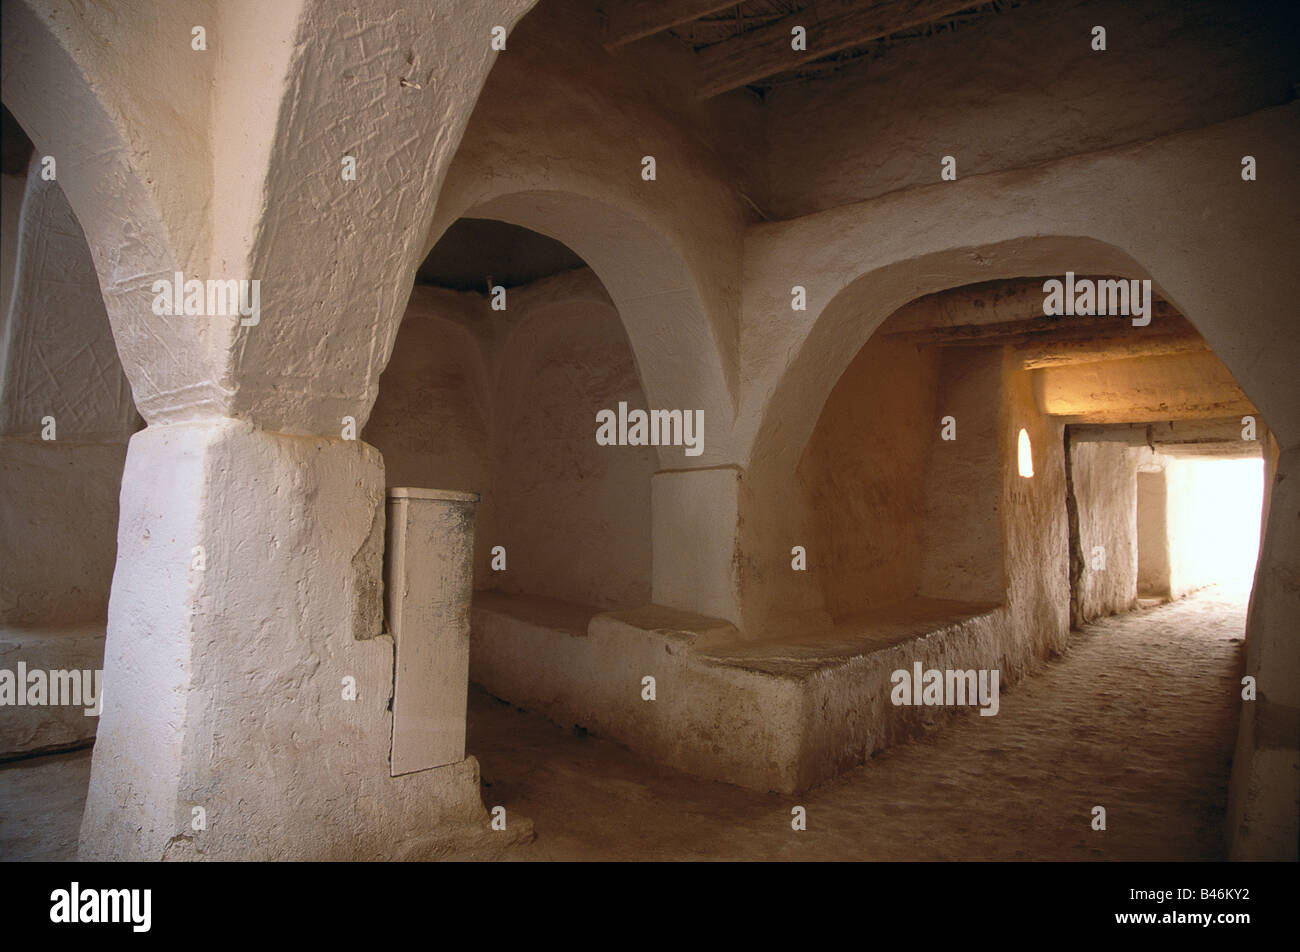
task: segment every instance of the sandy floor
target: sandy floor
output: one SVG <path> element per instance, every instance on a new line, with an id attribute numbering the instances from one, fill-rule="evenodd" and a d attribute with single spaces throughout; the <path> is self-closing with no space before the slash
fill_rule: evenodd
<path id="1" fill-rule="evenodd" d="M 961 716 L 916 742 L 885 751 L 860 768 L 796 799 L 692 779 L 644 762 L 614 743 L 566 731 L 476 691 L 471 692 L 469 749 L 482 761 L 484 802 L 533 819 L 538 839 L 512 853 L 516 860 L 621 859 L 1044 859 L 1160 860 L 1224 858 L 1222 829 L 1236 717 L 1246 596 L 1210 591 L 1183 601 L 1110 618 L 1074 634 L 1070 653 L 1004 693 L 997 717 Z M 70 858 L 89 769 L 89 753 L 82 752 L 0 766 L 0 858 Z M 1107 808 L 1107 831 L 1094 833 L 1090 827 L 1093 805 Z M 791 831 L 791 806 L 807 808 L 807 831 Z"/>

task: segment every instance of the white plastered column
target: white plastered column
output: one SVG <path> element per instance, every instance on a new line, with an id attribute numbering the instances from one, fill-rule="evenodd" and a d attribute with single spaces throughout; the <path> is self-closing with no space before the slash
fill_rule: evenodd
<path id="1" fill-rule="evenodd" d="M 148 428 L 133 438 L 127 463 L 105 667 L 106 699 L 81 833 L 80 856 L 87 859 L 337 859 L 422 857 L 510 842 L 489 830 L 473 758 L 399 777 L 390 777 L 394 641 L 380 632 L 384 483 L 381 456 L 365 443 L 317 437 L 289 437 L 230 420 Z"/>
<path id="2" fill-rule="evenodd" d="M 1231 860 L 1295 861 L 1300 821 L 1300 653 L 1297 649 L 1296 619 L 1300 616 L 1300 529 L 1300 491 L 1300 447 L 1293 446 L 1280 452 L 1267 505 L 1267 517 L 1247 622 L 1246 673 L 1257 681 L 1255 700 L 1241 700 L 1239 730 L 1229 789 L 1228 829 Z"/>
<path id="3" fill-rule="evenodd" d="M 124 367 L 148 426 L 130 441 L 123 478 L 115 571 L 108 613 L 104 703 L 79 851 L 90 859 L 410 858 L 505 845 L 529 829 L 511 820 L 506 834 L 490 831 L 473 758 L 395 778 L 390 773 L 393 643 L 382 631 L 383 465 L 377 450 L 345 435 L 344 416 L 361 433 L 387 362 L 445 169 L 492 63 L 491 27 L 513 27 L 531 0 L 459 6 L 305 0 L 286 5 L 135 2 L 139 17 L 105 21 L 98 10 L 55 0 L 18 0 L 4 8 L 4 98 L 41 152 L 58 154 L 59 178 L 86 233 Z M 180 270 L 186 278 L 261 281 L 261 320 L 154 314 L 151 284 Z M 189 28 L 196 22 L 208 27 L 208 56 L 189 49 Z M 345 154 L 358 160 L 355 180 L 340 176 Z M 103 38 L 121 54 L 105 61 Z"/>

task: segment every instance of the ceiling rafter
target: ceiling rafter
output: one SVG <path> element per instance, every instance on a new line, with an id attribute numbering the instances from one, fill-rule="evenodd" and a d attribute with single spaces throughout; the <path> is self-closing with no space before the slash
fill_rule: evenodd
<path id="1" fill-rule="evenodd" d="M 736 0 L 626 0 L 606 0 L 601 9 L 605 33 L 604 46 L 612 50 L 634 41 L 736 6 Z"/>
<path id="2" fill-rule="evenodd" d="M 753 31 L 703 50 L 700 54 L 703 80 L 697 94 L 700 99 L 706 99 L 798 67 L 813 60 L 951 15 L 979 4 L 979 0 L 877 0 L 868 5 L 816 20 L 812 9 L 794 13 Z M 792 50 L 792 29 L 800 25 L 806 29 L 806 50 Z"/>

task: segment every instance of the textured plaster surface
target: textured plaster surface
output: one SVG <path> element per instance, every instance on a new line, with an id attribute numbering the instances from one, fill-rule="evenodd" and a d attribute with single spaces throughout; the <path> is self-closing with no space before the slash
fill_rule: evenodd
<path id="1" fill-rule="evenodd" d="M 1080 547 L 1083 561 L 1079 589 L 1072 594 L 1080 618 L 1085 621 L 1132 609 L 1137 598 L 1138 560 L 1136 463 L 1133 450 L 1123 444 L 1099 443 L 1076 443 L 1071 449 L 1072 487 L 1078 504 Z"/>
<path id="2" fill-rule="evenodd" d="M 17 673 L 19 662 L 25 664 L 27 671 L 72 672 L 86 685 L 82 672 L 102 670 L 104 647 L 104 628 L 102 622 L 35 629 L 6 628 L 0 631 L 0 668 Z M 96 714 L 86 715 L 87 708 L 94 708 L 95 704 L 50 704 L 6 707 L 0 715 L 0 758 L 93 743 L 99 718 Z M 47 700 L 54 700 L 47 683 Z"/>
<path id="3" fill-rule="evenodd" d="M 702 611 L 735 623 L 740 623 L 738 563 L 741 559 L 736 518 L 744 474 L 733 466 L 714 469 L 657 472 L 652 479 L 653 559 L 652 599 L 657 604 L 690 611 Z"/>
<path id="4" fill-rule="evenodd" d="M 115 561 L 119 489 L 126 453 L 125 445 L 66 442 L 49 442 L 0 438 L 0 478 L 4 485 L 4 503 L 0 511 L 0 622 L 27 627 L 90 620 L 102 621 L 106 616 Z"/>
<path id="5" fill-rule="evenodd" d="M 927 38 L 925 42 L 896 44 L 882 56 L 821 82 L 776 87 L 765 104 L 769 115 L 769 213 L 781 220 L 939 181 L 941 156 L 954 155 L 960 177 L 1040 165 L 1072 154 L 1101 150 L 1208 125 L 1286 102 L 1293 79 L 1288 44 L 1296 29 L 1296 15 L 1286 4 L 1231 5 L 1212 1 L 1134 4 L 1120 0 L 1056 0 L 1025 5 Z M 1091 30 L 1097 23 L 1107 26 L 1108 51 L 1091 50 Z"/>
<path id="6" fill-rule="evenodd" d="M 22 175 L 0 174 L 0 314 L 8 315 L 11 301 L 20 225 L 20 217 L 26 186 L 26 177 Z"/>
<path id="7" fill-rule="evenodd" d="M 1140 468 L 1136 474 L 1137 502 L 1136 522 L 1138 555 L 1137 595 L 1145 597 L 1171 598 L 1170 577 L 1170 556 L 1167 523 L 1167 486 L 1163 469 L 1152 471 Z"/>
<path id="8" fill-rule="evenodd" d="M 929 454 L 923 480 L 926 509 L 922 521 L 923 554 L 916 592 L 925 597 L 999 602 L 1004 596 L 1006 574 L 1021 567 L 1007 564 L 1001 541 L 1003 520 L 1018 518 L 999 504 L 1001 475 L 1013 466 L 1002 437 L 1003 355 L 1000 347 L 974 350 L 951 349 L 940 352 L 938 402 L 944 416 L 955 417 L 957 438 L 953 441 L 942 441 L 937 419 L 932 418 L 924 431 Z"/>
<path id="9" fill-rule="evenodd" d="M 465 709 L 468 672 L 473 555 L 475 494 L 398 488 L 387 500 L 385 597 L 386 617 L 395 646 L 391 772 L 394 777 L 465 760 Z"/>
<path id="10" fill-rule="evenodd" d="M 364 424 L 391 349 L 443 176 L 495 54 L 490 47 L 492 25 L 513 26 L 532 0 L 410 8 L 389 1 L 348 9 L 324 0 L 273 5 L 188 3 L 114 11 L 50 0 L 5 5 L 4 99 L 41 151 L 60 156 L 62 185 L 87 234 L 122 360 L 144 419 L 159 424 L 223 414 L 252 419 L 270 430 L 335 434 L 345 414 Z M 235 317 L 160 317 L 151 313 L 152 282 L 180 270 L 188 277 L 261 280 L 262 321 L 244 328 Z M 207 56 L 191 49 L 188 38 L 196 19 L 210 22 Z M 340 160 L 349 153 L 359 160 L 356 181 L 343 180 Z M 374 240 L 363 223 L 382 228 L 387 240 Z M 131 50 L 93 40 L 107 34 Z M 120 70 L 119 55 L 129 55 L 133 67 Z M 309 227 L 298 211 L 314 208 Z"/>
<path id="11" fill-rule="evenodd" d="M 913 596 L 919 587 L 923 554 L 922 538 L 927 504 L 927 455 L 949 448 L 949 444 L 930 446 L 939 436 L 939 416 L 953 412 L 939 396 L 941 373 L 938 351 L 876 336 L 856 356 L 832 391 L 798 467 L 799 480 L 808 486 L 811 537 L 797 540 L 807 548 L 809 576 L 820 583 L 829 615 L 839 618 Z M 969 440 L 952 449 L 958 451 L 976 446 L 973 430 Z M 962 415 L 963 437 L 971 422 Z"/>
<path id="12" fill-rule="evenodd" d="M 1300 472 L 1300 450 L 1293 448 L 1279 454 L 1268 504 L 1268 517 L 1248 615 L 1246 673 L 1257 679 L 1257 700 L 1242 702 L 1240 728 L 1230 787 L 1229 820 L 1232 859 L 1279 859 L 1295 861 L 1300 809 L 1300 681 L 1300 655 L 1296 647 L 1295 619 L 1300 616 L 1300 547 L 1300 493 L 1296 493 Z"/>
<path id="13" fill-rule="evenodd" d="M 485 546 L 503 545 L 508 555 L 506 572 L 489 571 L 484 583 L 503 591 L 541 595 L 608 608 L 633 606 L 649 601 L 651 574 L 651 478 L 655 468 L 656 447 L 600 446 L 595 441 L 597 412 L 626 402 L 630 410 L 649 406 L 618 314 L 607 301 L 560 298 L 551 304 L 544 286 L 519 297 L 523 311 L 503 346 L 497 367 L 494 428 L 495 464 L 489 493 L 496 525 L 491 539 L 480 537 Z"/>
<path id="14" fill-rule="evenodd" d="M 119 487 L 127 440 L 140 423 L 115 347 L 93 263 L 81 229 L 57 182 L 41 179 L 39 162 L 32 162 L 19 205 L 12 303 L 5 313 L 0 348 L 0 474 L 6 492 L 0 514 L 0 621 L 14 625 L 37 626 L 94 620 L 101 625 L 106 613 L 114 561 Z"/>
<path id="15" fill-rule="evenodd" d="M 32 164 L 22 204 L 11 307 L 5 314 L 0 375 L 0 436 L 41 439 L 44 417 L 54 416 L 57 440 L 123 444 L 139 424 L 128 383 L 117 355 L 94 266 L 81 229 L 57 182 L 42 181 L 38 162 Z"/>
<path id="16" fill-rule="evenodd" d="M 365 437 L 384 453 L 389 485 L 413 485 L 469 490 L 482 494 L 476 518 L 475 571 L 477 587 L 556 598 L 606 608 L 634 606 L 649 601 L 651 549 L 650 498 L 657 448 L 596 445 L 596 412 L 627 402 L 629 409 L 648 408 L 622 322 L 594 273 L 583 268 L 508 290 L 506 311 L 493 311 L 486 296 L 417 286 Z M 506 571 L 492 570 L 494 546 L 506 549 Z M 681 447 L 662 450 L 682 458 Z"/>
<path id="17" fill-rule="evenodd" d="M 1041 407 L 1047 412 L 1071 422 L 1113 423 L 1215 417 L 1236 417 L 1257 412 L 1220 360 L 1212 353 L 1189 353 L 1173 355 L 1152 355 L 1035 370 L 1035 381 Z"/>

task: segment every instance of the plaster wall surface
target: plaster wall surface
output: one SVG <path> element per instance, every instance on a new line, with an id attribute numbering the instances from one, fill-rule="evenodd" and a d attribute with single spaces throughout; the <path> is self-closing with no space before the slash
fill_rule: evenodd
<path id="1" fill-rule="evenodd" d="M 738 562 L 743 558 L 736 516 L 744 486 L 744 474 L 738 467 L 726 466 L 708 469 L 665 471 L 655 473 L 652 480 L 652 599 L 658 605 L 698 612 L 740 625 Z"/>
<path id="2" fill-rule="evenodd" d="M 1004 361 L 1001 347 L 978 349 L 947 349 L 940 352 L 938 399 L 934 417 L 955 417 L 957 440 L 941 440 L 939 421 L 933 418 L 926 433 L 929 451 L 924 478 L 923 556 L 916 594 L 925 597 L 1000 602 L 1005 598 L 1007 566 L 1002 548 L 1003 520 L 1009 517 L 998 489 L 1004 472 L 1010 465 L 1004 433 Z"/>
<path id="3" fill-rule="evenodd" d="M 768 184 L 765 210 L 775 219 L 787 219 L 939 180 L 941 157 L 952 154 L 960 177 L 1037 165 L 1073 154 L 1101 150 L 1211 124 L 1288 101 L 1294 77 L 1295 9 L 1288 3 L 1235 4 L 1209 0 L 1133 4 L 1119 0 L 1028 3 L 956 29 L 898 46 L 821 82 L 778 86 L 767 96 Z M 1107 27 L 1108 50 L 1091 50 L 1092 28 L 1098 23 Z"/>
<path id="4" fill-rule="evenodd" d="M 1137 495 L 1137 529 L 1138 563 L 1137 594 L 1144 597 L 1171 598 L 1170 577 L 1170 558 L 1167 522 L 1167 489 L 1164 470 L 1155 471 L 1139 470 L 1136 475 Z"/>
<path id="5" fill-rule="evenodd" d="M 1231 858 L 1237 860 L 1295 860 L 1300 822 L 1300 653 L 1297 649 L 1295 619 L 1300 616 L 1300 532 L 1300 496 L 1295 488 L 1300 477 L 1300 447 L 1281 450 L 1268 499 L 1268 515 L 1247 623 L 1246 673 L 1257 679 L 1257 700 L 1243 702 L 1229 791 L 1228 824 Z"/>
<path id="6" fill-rule="evenodd" d="M 527 0 L 412 8 L 386 0 L 346 9 L 326 0 L 276 4 L 190 2 L 164 5 L 166 16 L 147 13 L 152 4 L 133 4 L 131 19 L 56 0 L 5 5 L 4 101 L 41 151 L 61 156 L 60 181 L 86 230 L 121 356 L 142 415 L 152 424 L 238 415 L 280 433 L 337 433 L 343 415 L 364 423 L 391 349 L 439 187 L 484 78 L 497 57 L 490 46 L 492 25 L 512 26 L 532 4 Z M 150 312 L 153 280 L 179 270 L 190 276 L 260 280 L 264 321 L 255 334 L 234 315 L 198 322 L 187 316 L 159 319 Z M 195 18 L 212 21 L 221 53 L 197 58 L 188 41 Z M 321 155 L 342 156 L 361 150 L 355 182 L 321 166 Z M 387 229 L 385 241 L 362 237 L 371 229 Z M 328 386 L 316 386 L 326 365 L 334 369 Z M 123 70 L 117 59 L 129 48 L 132 68 Z M 301 208 L 318 212 L 305 226 Z M 230 209 L 227 216 L 210 216 L 210 208 Z M 238 126 L 238 137 L 217 131 Z"/>
<path id="7" fill-rule="evenodd" d="M 462 303 L 449 293 L 434 296 L 417 289 L 408 308 L 372 414 L 363 433 L 366 441 L 382 450 L 388 486 L 420 486 L 480 492 L 488 486 L 491 460 L 491 410 L 487 374 L 478 341 L 454 318 Z"/>
<path id="8" fill-rule="evenodd" d="M 543 287 L 525 303 L 526 314 L 504 343 L 496 380 L 494 442 L 496 450 L 491 492 L 496 527 L 490 543 L 507 548 L 507 571 L 490 573 L 486 581 L 501 591 L 542 595 L 604 608 L 637 606 L 649 600 L 651 569 L 651 477 L 656 467 L 656 450 L 647 446 L 599 446 L 596 441 L 598 411 L 649 408 L 618 312 L 605 300 L 546 301 Z"/>
<path id="9" fill-rule="evenodd" d="M 137 1 L 114 9 L 51 1 L 7 3 L 3 10 L 3 94 L 6 105 L 33 141 L 37 154 L 56 156 L 59 181 L 84 228 L 127 375 L 133 380 L 144 416 L 158 420 L 179 408 L 219 400 L 217 351 L 227 343 L 229 329 L 209 322 L 152 320 L 150 284 L 155 277 L 178 270 L 205 269 L 211 208 L 209 134 L 215 57 L 197 57 L 188 42 L 196 18 L 216 26 L 215 6 L 204 2 L 165 5 Z M 173 355 L 168 366 L 149 366 L 157 348 Z"/>
<path id="10" fill-rule="evenodd" d="M 114 559 L 120 481 L 128 437 L 139 425 L 128 383 L 119 360 L 86 239 L 57 181 L 44 181 L 35 162 L 27 175 L 18 226 L 11 300 L 0 337 L 0 472 L 6 492 L 0 508 L 0 625 L 45 628 L 50 635 L 59 626 L 105 619 Z M 69 647 L 70 654 L 84 660 L 85 651 Z"/>
<path id="11" fill-rule="evenodd" d="M 821 585 L 828 613 L 835 618 L 862 612 L 890 601 L 911 597 L 919 589 L 922 569 L 922 534 L 927 502 L 927 458 L 938 432 L 937 393 L 942 378 L 938 351 L 876 336 L 856 356 L 834 388 L 796 471 L 805 490 L 812 515 L 807 574 Z"/>
<path id="12" fill-rule="evenodd" d="M 46 627 L 95 620 L 102 623 L 106 616 L 114 567 L 120 485 L 127 449 L 124 444 L 60 442 L 53 446 L 46 442 L 0 437 L 0 478 L 6 487 L 0 513 L 0 624 L 17 628 Z"/>
<path id="13" fill-rule="evenodd" d="M 1016 354 L 1004 347 L 999 443 L 1001 466 L 1000 508 L 1007 622 L 998 630 L 1005 633 L 997 647 L 1005 683 L 1016 681 L 1033 662 L 1061 652 L 1066 646 L 1069 631 L 1068 522 L 1063 500 L 1066 494 L 1063 425 L 1040 411 L 1034 399 L 1031 375 L 1020 367 Z M 1034 477 L 1020 477 L 1017 466 L 1018 432 L 1024 427 L 1032 443 Z"/>
<path id="14" fill-rule="evenodd" d="M 98 277 L 80 224 L 57 182 L 41 180 L 38 163 L 32 164 L 22 205 L 11 305 L 5 315 L 0 392 L 0 435 L 41 439 L 46 416 L 55 417 L 55 439 L 123 443 L 139 425 L 130 388 L 118 357 L 100 290 Z"/>
<path id="15" fill-rule="evenodd" d="M 1035 372 L 1040 402 L 1045 411 L 1071 422 L 1122 422 L 1236 416 L 1256 411 L 1225 366 L 1212 352 L 1135 357 L 1044 368 Z"/>
<path id="16" fill-rule="evenodd" d="M 0 632 L 0 669 L 14 673 L 16 689 L 25 691 L 31 682 L 18 677 L 21 672 L 42 671 L 46 677 L 45 703 L 39 705 L 5 706 L 0 714 L 0 759 L 84 745 L 94 740 L 99 719 L 97 682 L 95 672 L 102 671 L 105 639 L 103 621 L 87 623 L 30 628 L 7 627 Z M 52 680 L 57 678 L 59 682 L 56 700 Z M 67 678 L 71 673 L 76 677 L 75 684 Z"/>
<path id="17" fill-rule="evenodd" d="M 474 579 L 486 578 L 494 515 L 494 501 L 489 489 L 493 465 L 492 400 L 483 344 L 470 328 L 474 315 L 481 316 L 485 303 L 480 296 L 415 286 L 372 412 L 362 438 L 383 453 L 386 486 L 436 488 L 485 494 L 475 517 Z"/>
<path id="18" fill-rule="evenodd" d="M 1080 442 L 1071 447 L 1072 487 L 1077 506 L 1079 541 L 1082 571 L 1072 598 L 1075 603 L 1075 616 L 1081 624 L 1099 617 L 1133 609 L 1138 591 L 1138 492 L 1135 454 L 1128 446 L 1116 443 Z"/>
<path id="19" fill-rule="evenodd" d="M 0 174 L 0 314 L 8 315 L 12 292 L 15 266 L 16 262 L 20 216 L 27 179 L 22 175 Z"/>
<path id="20" fill-rule="evenodd" d="M 1166 523 L 1170 556 L 1170 588 L 1172 597 L 1180 598 L 1216 580 L 1209 560 L 1201 547 L 1202 536 L 1194 506 L 1200 480 L 1197 469 L 1185 461 L 1162 456 L 1166 480 Z"/>

